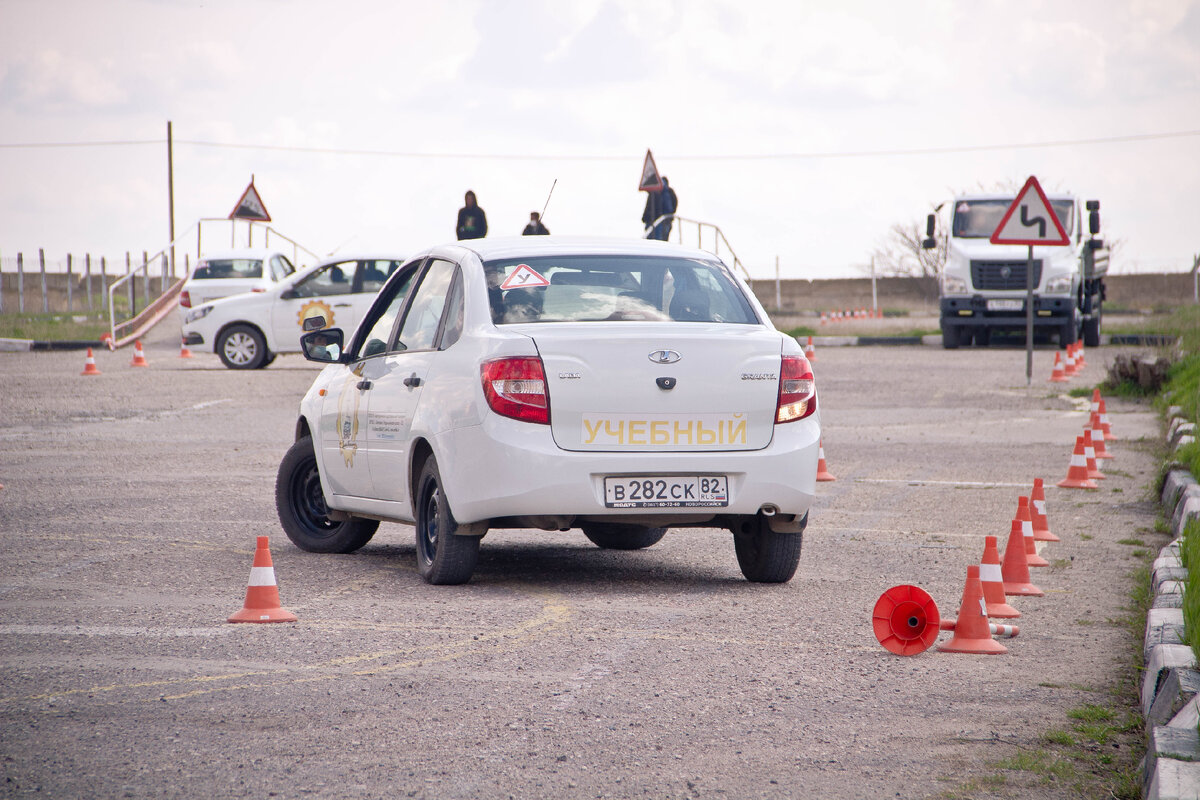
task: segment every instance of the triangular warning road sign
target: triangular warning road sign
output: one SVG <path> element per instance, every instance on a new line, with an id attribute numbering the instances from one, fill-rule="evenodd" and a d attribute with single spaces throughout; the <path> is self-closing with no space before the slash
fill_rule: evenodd
<path id="1" fill-rule="evenodd" d="M 270 222 L 271 218 L 266 209 L 256 189 L 252 178 L 250 183 L 235 206 L 234 210 L 229 214 L 229 219 L 241 219 L 266 222 Z"/>
<path id="2" fill-rule="evenodd" d="M 660 191 L 664 188 L 651 152 L 648 148 L 646 155 L 642 171 L 642 175 L 638 189 L 640 191 L 655 192 Z"/>
<path id="3" fill-rule="evenodd" d="M 1004 244 L 1038 246 L 1043 245 L 1070 245 L 1070 240 L 1036 178 L 1031 175 L 1006 212 L 989 240 L 993 244 Z"/>
<path id="4" fill-rule="evenodd" d="M 504 291 L 519 288 L 534 288 L 547 286 L 551 284 L 546 278 L 526 264 L 520 264 L 505 280 L 500 287 Z"/>

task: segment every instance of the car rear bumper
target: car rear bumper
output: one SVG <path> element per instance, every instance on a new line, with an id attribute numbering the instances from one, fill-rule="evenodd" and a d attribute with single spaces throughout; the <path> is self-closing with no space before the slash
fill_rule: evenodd
<path id="1" fill-rule="evenodd" d="M 437 436 L 435 447 L 441 475 L 456 520 L 467 523 L 500 517 L 539 515 L 577 515 L 631 516 L 696 514 L 753 515 L 766 506 L 775 506 L 780 513 L 800 516 L 807 512 L 814 498 L 820 431 L 818 416 L 774 427 L 773 441 L 762 450 L 726 452 L 572 452 L 556 447 L 548 426 L 506 420 L 489 414 L 483 425 L 455 429 Z M 610 508 L 604 504 L 604 477 L 623 475 L 728 475 L 729 506 L 725 507 L 684 507 L 624 509 Z"/>

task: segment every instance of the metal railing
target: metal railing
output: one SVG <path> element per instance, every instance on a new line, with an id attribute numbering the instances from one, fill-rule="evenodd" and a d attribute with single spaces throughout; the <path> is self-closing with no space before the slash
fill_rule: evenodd
<path id="1" fill-rule="evenodd" d="M 684 242 L 684 225 L 694 225 L 696 230 L 696 246 L 721 257 L 722 245 L 729 254 L 732 267 L 740 272 L 748 282 L 753 281 L 748 270 L 732 248 L 720 227 L 714 224 L 673 214 L 669 214 L 658 217 L 651 225 L 646 227 L 644 238 L 650 238 L 650 234 L 661 224 L 668 222 L 681 223 L 676 225 L 674 232 L 680 245 Z M 705 247 L 705 230 L 711 231 L 711 247 Z"/>
<path id="2" fill-rule="evenodd" d="M 108 286 L 108 304 L 110 327 L 108 346 L 113 349 L 130 343 L 163 318 L 174 308 L 189 270 L 187 266 L 192 253 L 188 244 L 195 231 L 195 260 L 199 261 L 205 250 L 205 223 L 225 224 L 230 228 L 229 249 L 237 248 L 238 221 L 225 218 L 201 218 L 159 251 L 151 255 L 143 254 L 143 262 L 139 268 L 128 268 L 126 274 Z M 310 258 L 313 263 L 321 259 L 318 255 L 289 237 L 262 223 L 242 220 L 246 227 L 246 248 L 254 247 L 255 230 L 261 231 L 263 242 L 259 247 L 270 248 L 272 236 L 290 246 L 294 267 L 306 266 Z M 151 264 L 161 262 L 160 294 L 154 301 L 150 300 Z M 123 287 L 128 296 L 128 317 L 118 321 L 114 299 Z M 142 276 L 145 303 L 138 313 L 134 287 L 138 275 Z M 185 268 L 182 275 L 176 280 L 177 251 L 181 248 L 184 252 Z M 224 247 L 223 243 L 209 246 L 213 249 Z M 275 244 L 276 249 L 286 249 Z"/>

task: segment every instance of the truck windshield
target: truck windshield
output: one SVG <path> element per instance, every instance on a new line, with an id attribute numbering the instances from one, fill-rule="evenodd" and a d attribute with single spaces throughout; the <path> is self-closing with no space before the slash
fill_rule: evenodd
<path id="1" fill-rule="evenodd" d="M 1012 199 L 999 199 L 997 200 L 959 200 L 955 206 L 952 229 L 954 237 L 963 238 L 990 238 L 1002 219 L 1006 210 L 1012 203 Z M 1073 236 L 1074 210 L 1074 202 L 1068 199 L 1049 201 L 1067 236 Z"/>

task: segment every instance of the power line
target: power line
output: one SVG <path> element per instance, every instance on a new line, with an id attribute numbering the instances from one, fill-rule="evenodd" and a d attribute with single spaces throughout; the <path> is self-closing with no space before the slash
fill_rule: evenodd
<path id="1" fill-rule="evenodd" d="M 1183 131 L 1044 141 L 897 149 L 749 154 L 666 155 L 672 161 L 739 161 L 806 160 L 937 155 L 1004 150 L 1018 150 L 1155 141 L 1200 136 L 1200 130 Z M 567 155 L 427 152 L 236 143 L 175 138 L 175 144 L 207 148 L 302 153 L 324 155 L 389 157 L 393 158 L 534 161 L 629 161 L 634 157 L 623 155 Z M 165 139 L 129 140 L 37 143 L 0 143 L 0 149 L 31 149 L 161 145 L 166 143 Z"/>

